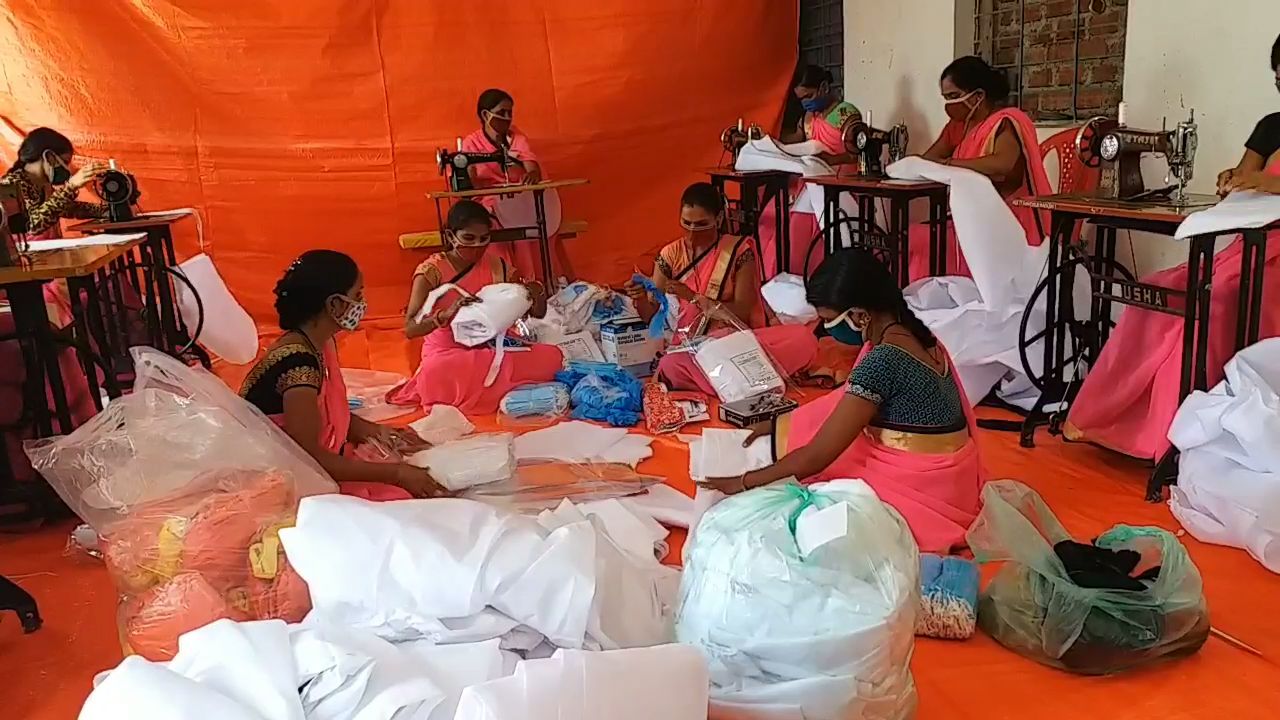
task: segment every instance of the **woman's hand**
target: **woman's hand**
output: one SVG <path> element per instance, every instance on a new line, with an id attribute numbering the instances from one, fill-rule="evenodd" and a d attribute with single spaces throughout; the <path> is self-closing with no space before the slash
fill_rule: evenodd
<path id="1" fill-rule="evenodd" d="M 89 184 L 108 169 L 107 165 L 100 162 L 91 161 L 82 165 L 68 180 L 67 185 L 74 190 L 79 190 Z"/>
<path id="2" fill-rule="evenodd" d="M 397 484 L 409 492 L 416 498 L 436 498 L 453 497 L 452 493 L 439 484 L 430 474 L 428 470 L 407 465 L 400 465 L 397 471 Z"/>
<path id="3" fill-rule="evenodd" d="M 649 294 L 646 288 L 633 280 L 628 280 L 623 286 L 623 292 L 634 302 L 638 303 L 649 298 Z"/>
<path id="4" fill-rule="evenodd" d="M 1235 171 L 1234 167 L 1223 171 L 1217 176 L 1217 194 L 1221 197 L 1225 197 L 1230 191 L 1230 185 Z"/>
<path id="5" fill-rule="evenodd" d="M 745 475 L 732 478 L 709 478 L 697 483 L 698 486 L 704 488 L 721 492 L 727 495 L 733 495 L 746 491 L 748 488 L 745 481 Z"/>
<path id="6" fill-rule="evenodd" d="M 1240 173 L 1233 174 L 1227 184 L 1228 192 L 1240 190 L 1254 190 L 1271 194 L 1280 194 L 1280 176 L 1272 175 L 1259 170 L 1254 172 Z"/>
<path id="7" fill-rule="evenodd" d="M 763 421 L 752 425 L 749 429 L 750 433 L 744 440 L 742 444 L 742 448 L 748 448 L 759 438 L 773 434 L 773 421 Z"/>
<path id="8" fill-rule="evenodd" d="M 428 317 L 435 322 L 438 328 L 448 326 L 462 307 L 478 302 L 474 297 L 464 297 L 445 308 L 435 311 Z"/>
<path id="9" fill-rule="evenodd" d="M 541 168 L 537 163 L 529 162 L 521 162 L 522 166 L 525 171 L 525 174 L 522 183 L 527 185 L 536 184 L 542 181 Z"/>
<path id="10" fill-rule="evenodd" d="M 412 430 L 408 428 L 402 428 L 379 425 L 374 437 L 388 447 L 404 453 L 413 453 L 429 448 L 430 444 L 425 441 Z"/>

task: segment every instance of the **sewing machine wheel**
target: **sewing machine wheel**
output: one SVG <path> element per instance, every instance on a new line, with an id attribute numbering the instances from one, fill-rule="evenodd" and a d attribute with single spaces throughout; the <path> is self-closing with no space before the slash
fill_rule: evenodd
<path id="1" fill-rule="evenodd" d="M 102 200 L 109 204 L 127 203 L 131 201 L 134 191 L 134 182 L 128 174 L 115 170 L 110 170 L 98 177 L 98 193 Z"/>
<path id="2" fill-rule="evenodd" d="M 1103 136 L 1111 129 L 1107 126 L 1113 123 L 1111 119 L 1104 116 L 1099 116 L 1090 119 L 1083 124 L 1077 132 L 1075 144 L 1079 158 L 1086 167 L 1095 168 L 1099 167 L 1102 161 L 1101 150 Z"/>
<path id="3" fill-rule="evenodd" d="M 846 151 L 855 154 L 861 152 L 866 142 L 866 134 L 870 127 L 858 117 L 854 115 L 842 125 L 841 132 L 842 143 Z"/>
<path id="4" fill-rule="evenodd" d="M 1089 283 L 1090 298 L 1079 314 L 1076 309 L 1078 299 L 1073 291 L 1066 293 L 1066 304 L 1058 308 L 1055 326 L 1034 332 L 1031 322 L 1043 322 L 1050 280 L 1054 280 L 1056 288 L 1075 288 L 1075 279 L 1078 273 L 1088 279 L 1090 266 L 1096 261 L 1094 257 L 1073 253 L 1056 270 L 1037 285 L 1027 304 L 1028 311 L 1023 314 L 1019 331 L 1019 349 L 1023 370 L 1035 387 L 1043 392 L 1055 388 L 1047 388 L 1046 378 L 1065 378 L 1081 381 L 1084 376 L 1076 371 L 1076 367 L 1090 368 L 1095 364 L 1101 351 L 1104 338 L 1115 326 L 1115 318 L 1109 317 L 1096 322 L 1092 318 L 1092 282 Z M 1062 364 L 1047 368 L 1040 368 L 1043 358 L 1043 348 L 1036 345 L 1047 335 L 1065 326 L 1066 346 L 1062 353 L 1064 359 Z M 1127 267 L 1113 261 L 1104 261 L 1103 275 L 1133 281 L 1134 277 Z M 1102 331 L 1106 322 L 1106 335 Z"/>

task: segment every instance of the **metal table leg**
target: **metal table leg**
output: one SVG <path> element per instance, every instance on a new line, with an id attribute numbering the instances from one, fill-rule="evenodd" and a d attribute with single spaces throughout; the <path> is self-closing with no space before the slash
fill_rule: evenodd
<path id="1" fill-rule="evenodd" d="M 784 175 L 783 179 L 774 178 L 768 183 L 766 193 L 771 195 L 775 208 L 775 233 L 776 267 L 779 273 L 792 271 L 790 264 L 790 245 L 789 204 L 785 201 L 788 189 L 788 182 Z"/>
<path id="2" fill-rule="evenodd" d="M 890 242 L 895 248 L 895 271 L 900 287 L 904 288 L 910 284 L 909 262 L 910 252 L 909 242 L 910 224 L 909 212 L 910 202 L 905 196 L 896 195 L 889 198 L 889 231 L 891 238 Z"/>
<path id="3" fill-rule="evenodd" d="M 98 411 L 102 410 L 101 394 L 97 379 L 98 374 L 90 344 L 91 335 L 85 307 L 81 297 L 83 290 L 87 293 L 83 278 L 70 278 L 67 282 L 69 299 L 72 311 L 75 343 L 76 348 L 94 406 Z"/>
<path id="4" fill-rule="evenodd" d="M 548 290 L 554 286 L 552 264 L 546 220 L 544 190 L 534 190 L 535 221 L 537 226 L 539 249 L 542 272 L 543 276 L 542 280 Z"/>
<path id="5" fill-rule="evenodd" d="M 1243 245 L 1240 288 L 1235 346 L 1237 351 L 1255 343 L 1259 340 L 1261 316 L 1263 311 L 1262 302 L 1266 255 L 1267 232 L 1259 230 L 1248 230 L 1243 233 L 1242 241 Z"/>
<path id="6" fill-rule="evenodd" d="M 42 289 L 43 283 L 37 281 L 8 285 L 7 290 L 16 330 L 22 344 L 26 368 L 25 409 L 32 414 L 38 431 L 43 437 L 70 433 L 73 427 L 59 362 L 58 345 L 44 305 Z M 54 407 L 51 414 L 46 399 L 46 383 L 52 398 Z M 52 425 L 55 419 L 59 428 L 56 433 Z"/>
<path id="7" fill-rule="evenodd" d="M 930 271 L 932 277 L 939 277 L 947 274 L 947 259 L 946 202 L 946 195 L 931 195 L 930 200 L 929 220 L 930 228 Z"/>

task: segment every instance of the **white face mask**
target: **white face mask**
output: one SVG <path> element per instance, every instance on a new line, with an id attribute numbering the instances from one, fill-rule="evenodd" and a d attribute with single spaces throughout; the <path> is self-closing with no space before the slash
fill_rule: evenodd
<path id="1" fill-rule="evenodd" d="M 979 91 L 975 90 L 957 98 L 948 99 L 944 99 L 944 105 L 950 105 L 963 103 L 967 104 L 968 99 L 975 95 Z"/>
<path id="2" fill-rule="evenodd" d="M 364 316 L 367 310 L 367 302 L 353 300 L 343 295 L 337 295 L 336 297 L 346 303 L 347 306 L 343 313 L 333 318 L 341 329 L 348 331 L 353 331 L 358 327 Z"/>

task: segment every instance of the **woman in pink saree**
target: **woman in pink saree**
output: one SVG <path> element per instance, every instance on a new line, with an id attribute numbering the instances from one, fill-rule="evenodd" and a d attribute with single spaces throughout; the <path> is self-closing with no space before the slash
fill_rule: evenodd
<path id="1" fill-rule="evenodd" d="M 981 58 L 970 56 L 956 59 L 942 73 L 940 85 L 949 121 L 936 141 L 923 155 L 925 159 L 972 170 L 990 178 L 995 188 L 1008 203 L 1022 197 L 1051 194 L 1052 190 L 1041 156 L 1035 126 L 1029 116 L 1019 109 L 1005 106 L 1010 94 L 1009 84 L 1003 73 L 992 68 Z M 909 242 L 909 270 L 911 281 L 930 276 L 929 228 L 926 224 L 911 227 Z M 954 227 L 948 222 L 947 275 L 971 276 L 955 235 Z M 1037 222 L 1037 210 L 1009 206 L 1026 232 L 1028 245 L 1041 245 L 1044 231 Z"/>
<path id="2" fill-rule="evenodd" d="M 496 153 L 504 149 L 516 164 L 504 168 L 495 163 L 482 163 L 468 168 L 473 184 L 478 188 L 484 188 L 523 184 L 535 184 L 544 180 L 541 164 L 531 147 L 528 137 L 513 125 L 514 102 L 510 94 L 500 89 L 492 88 L 482 92 L 477 102 L 477 111 L 482 127 L 463 138 L 461 149 L 466 152 L 485 153 Z M 495 245 L 490 251 L 523 277 L 535 277 L 541 268 L 537 240 L 523 240 Z M 548 241 L 552 256 L 552 267 L 554 276 L 566 275 L 571 272 L 563 246 L 554 236 Z M 479 201 L 496 218 L 496 207 L 510 199 L 497 195 L 480 196 Z"/>
<path id="3" fill-rule="evenodd" d="M 1183 341 L 1183 318 L 1127 306 L 1071 406 L 1063 432 L 1068 439 L 1089 441 L 1134 457 L 1152 460 L 1160 458 L 1170 446 L 1167 434 L 1180 402 L 1181 360 Z M 1208 381 L 1210 388 L 1223 379 L 1225 363 L 1234 355 L 1243 244 L 1238 237 L 1214 256 L 1213 287 L 1209 316 Z M 1219 193 L 1224 195 L 1236 190 L 1254 190 L 1280 195 L 1280 113 L 1263 119 L 1249 140 L 1239 165 L 1219 175 Z M 1272 232 L 1266 247 L 1264 278 L 1264 308 L 1270 308 L 1280 294 L 1280 232 Z M 1188 269 L 1184 264 L 1143 277 L 1143 282 L 1180 290 L 1186 287 Z M 1280 314 L 1264 310 L 1260 325 L 1260 339 L 1280 336 Z M 1280 43 L 1278 39 L 1272 63 L 1280 89 Z"/>
<path id="4" fill-rule="evenodd" d="M 707 327 L 695 328 L 705 310 L 718 302 L 752 328 L 758 342 L 785 375 L 797 375 L 810 365 L 817 355 L 818 343 L 811 327 L 802 325 L 766 325 L 766 312 L 760 293 L 760 279 L 755 244 L 751 239 L 719 235 L 723 218 L 723 199 L 710 183 L 696 183 L 685 190 L 681 203 L 681 223 L 686 232 L 684 237 L 665 246 L 656 257 L 653 280 L 658 289 L 675 294 L 682 300 L 678 327 L 682 330 L 693 327 L 693 334 L 726 334 L 734 330 L 720 321 L 708 321 Z M 658 363 L 657 374 L 675 390 L 698 390 L 709 395 L 716 393 L 690 353 L 667 353 Z M 643 319 L 649 320 L 656 311 L 656 306 L 640 286 L 630 282 L 626 288 Z"/>
<path id="5" fill-rule="evenodd" d="M 351 414 L 336 350 L 335 337 L 340 331 L 355 331 L 364 315 L 363 282 L 356 263 L 346 254 L 329 250 L 307 251 L 292 264 L 275 287 L 276 305 L 280 326 L 285 332 L 247 374 L 240 391 L 240 395 L 280 425 L 339 485 L 341 492 L 373 500 L 390 500 L 447 495 L 426 470 L 397 462 L 370 462 L 354 457 L 353 448 L 362 444 L 380 445 L 386 449 L 409 451 L 426 447 L 412 432 L 371 423 Z"/>
<path id="6" fill-rule="evenodd" d="M 463 200 L 451 207 L 444 235 L 449 250 L 431 255 L 416 269 L 405 317 L 405 332 L 409 339 L 424 337 L 419 367 L 410 381 L 388 393 L 388 402 L 401 405 L 419 405 L 425 410 L 436 404 L 453 405 L 465 413 L 480 414 L 495 413 L 503 396 L 520 385 L 550 381 L 563 366 L 563 353 L 554 345 L 534 344 L 506 350 L 494 382 L 484 385 L 496 356 L 495 347 L 466 347 L 455 340 L 449 323 L 469 298 L 454 288 L 438 300 L 431 314 L 419 317 L 429 294 L 443 284 L 452 284 L 471 296 L 489 284 L 517 282 L 505 261 L 493 254 L 489 241 L 492 221 L 487 210 L 477 202 Z M 532 314 L 541 318 L 546 309 L 546 291 L 537 281 L 526 284 L 534 303 Z"/>
<path id="7" fill-rule="evenodd" d="M 821 145 L 822 151 L 817 155 L 842 174 L 857 171 L 857 158 L 845 151 L 841 128 L 852 119 L 859 119 L 862 115 L 856 106 L 837 98 L 832 88 L 833 78 L 830 71 L 810 64 L 801 73 L 793 90 L 804 110 L 799 126 L 782 133 L 779 139 L 788 144 L 813 141 Z M 794 206 L 789 215 L 790 244 L 789 271 L 798 274 L 803 273 L 811 242 L 819 231 L 817 216 L 811 212 L 798 211 Z M 776 232 L 777 207 L 770 201 L 761 212 L 758 230 L 765 279 L 770 279 L 783 269 L 777 267 Z M 792 182 L 790 196 L 793 204 L 806 187 L 802 179 L 797 177 Z M 810 267 L 816 266 L 823 251 L 821 247 L 814 247 Z"/>
<path id="8" fill-rule="evenodd" d="M 773 421 L 754 427 L 745 445 L 764 435 L 772 435 L 775 463 L 737 478 L 709 479 L 705 485 L 727 493 L 735 493 L 793 477 L 804 482 L 854 478 L 864 479 L 882 499 L 903 514 L 922 552 L 946 552 L 965 546 L 965 533 L 978 514 L 984 476 L 974 436 L 975 419 L 947 354 L 929 330 L 912 314 L 888 269 L 867 251 L 853 248 L 825 260 L 811 278 L 807 292 L 833 339 L 863 347 L 846 386 Z"/>

